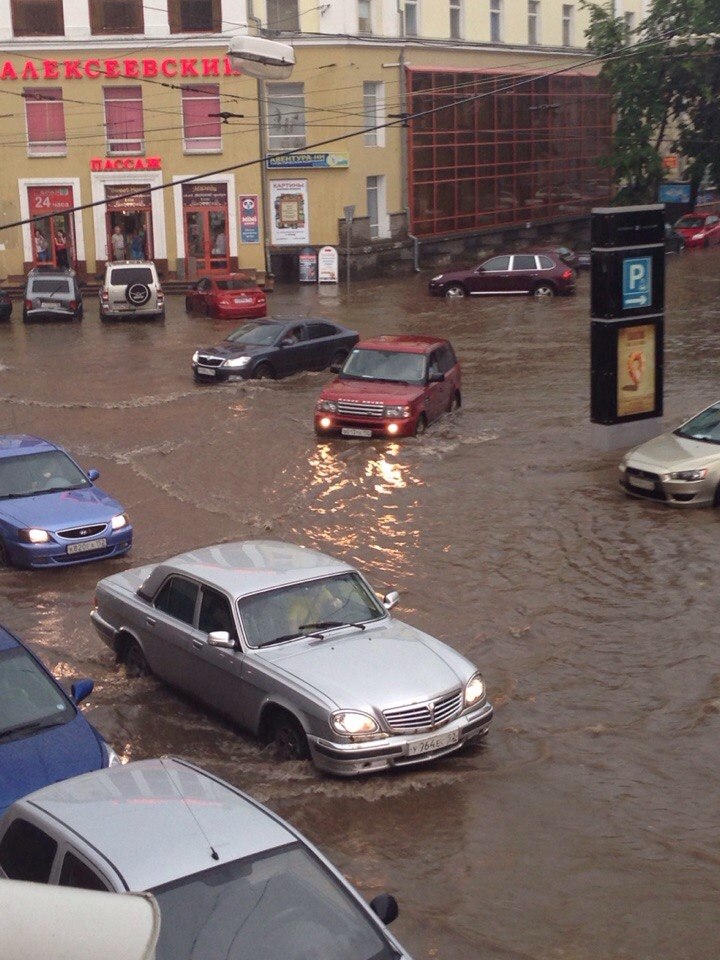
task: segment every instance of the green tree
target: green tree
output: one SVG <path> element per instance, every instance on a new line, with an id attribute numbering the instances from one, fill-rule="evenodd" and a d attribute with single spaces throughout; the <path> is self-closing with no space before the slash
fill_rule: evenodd
<path id="1" fill-rule="evenodd" d="M 673 152 L 662 148 L 671 142 L 686 158 L 686 173 L 691 182 L 693 204 L 699 186 L 706 173 L 720 185 L 720 2 L 716 0 L 654 0 L 648 15 L 635 30 L 628 31 L 624 20 L 614 15 L 612 5 L 584 1 L 591 16 L 587 36 L 591 50 L 604 58 L 601 74 L 610 91 L 616 120 L 612 152 L 606 161 L 613 169 L 620 187 L 617 198 L 618 203 L 655 202 L 659 183 L 663 180 L 662 153 Z"/>

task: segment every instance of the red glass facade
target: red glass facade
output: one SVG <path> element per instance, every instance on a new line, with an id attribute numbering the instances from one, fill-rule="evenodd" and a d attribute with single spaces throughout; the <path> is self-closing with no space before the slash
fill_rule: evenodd
<path id="1" fill-rule="evenodd" d="M 418 236 L 438 236 L 458 232 L 581 217 L 611 197 L 611 171 L 599 164 L 599 158 L 610 153 L 612 125 L 610 95 L 602 89 L 596 77 L 579 74 L 546 75 L 508 74 L 492 71 L 408 70 L 408 112 L 433 111 L 410 122 L 408 160 L 411 231 Z"/>

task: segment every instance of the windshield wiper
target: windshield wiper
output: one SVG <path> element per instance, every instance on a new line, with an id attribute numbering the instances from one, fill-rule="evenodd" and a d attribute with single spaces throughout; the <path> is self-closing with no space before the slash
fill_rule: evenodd
<path id="1" fill-rule="evenodd" d="M 327 629 L 341 627 L 354 627 L 364 631 L 367 626 L 363 623 L 356 622 L 326 621 L 312 623 L 301 625 L 300 630 L 311 629 Z"/>
<path id="2" fill-rule="evenodd" d="M 688 439 L 700 442 L 706 442 L 714 444 L 720 444 L 720 439 L 716 439 L 708 435 L 691 434 L 679 428 L 675 431 L 675 435 Z"/>
<path id="3" fill-rule="evenodd" d="M 25 733 L 35 730 L 46 729 L 64 723 L 63 719 L 46 718 L 25 723 L 4 731 L 0 732 L 0 740 L 8 739 L 20 733 Z"/>

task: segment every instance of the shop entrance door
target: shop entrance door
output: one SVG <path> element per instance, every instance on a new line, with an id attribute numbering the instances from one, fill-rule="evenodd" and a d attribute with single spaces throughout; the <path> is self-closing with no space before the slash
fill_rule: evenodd
<path id="1" fill-rule="evenodd" d="M 227 214 L 224 208 L 211 209 L 207 208 L 185 209 L 185 227 L 189 257 L 195 258 L 198 274 L 226 273 L 229 269 L 229 261 L 227 251 Z"/>

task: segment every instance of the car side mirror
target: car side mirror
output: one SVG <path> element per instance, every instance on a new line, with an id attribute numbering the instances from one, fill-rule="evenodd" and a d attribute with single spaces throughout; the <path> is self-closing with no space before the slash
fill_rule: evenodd
<path id="1" fill-rule="evenodd" d="M 89 480 L 93 482 L 99 478 L 100 472 L 96 469 L 89 469 L 86 474 Z"/>
<path id="2" fill-rule="evenodd" d="M 72 684 L 71 691 L 71 698 L 75 704 L 79 704 L 90 695 L 94 688 L 94 681 L 90 679 L 81 679 Z"/>
<path id="3" fill-rule="evenodd" d="M 342 363 L 332 363 L 329 368 L 332 373 L 338 374 L 342 371 L 343 365 Z"/>
<path id="4" fill-rule="evenodd" d="M 232 639 L 228 631 L 213 631 L 208 634 L 208 641 L 209 645 L 221 648 L 230 649 L 235 649 L 236 645 L 235 640 Z"/>
<path id="5" fill-rule="evenodd" d="M 394 921 L 399 915 L 399 910 L 396 898 L 389 894 L 380 894 L 374 898 L 370 903 L 370 907 L 383 923 L 388 925 Z"/>
<path id="6" fill-rule="evenodd" d="M 431 372 L 428 376 L 428 382 L 433 383 L 444 382 L 445 378 L 444 373 L 437 371 Z"/>
<path id="7" fill-rule="evenodd" d="M 382 600 L 383 606 L 389 611 L 399 602 L 400 596 L 398 592 L 394 590 L 392 590 L 385 595 Z"/>

